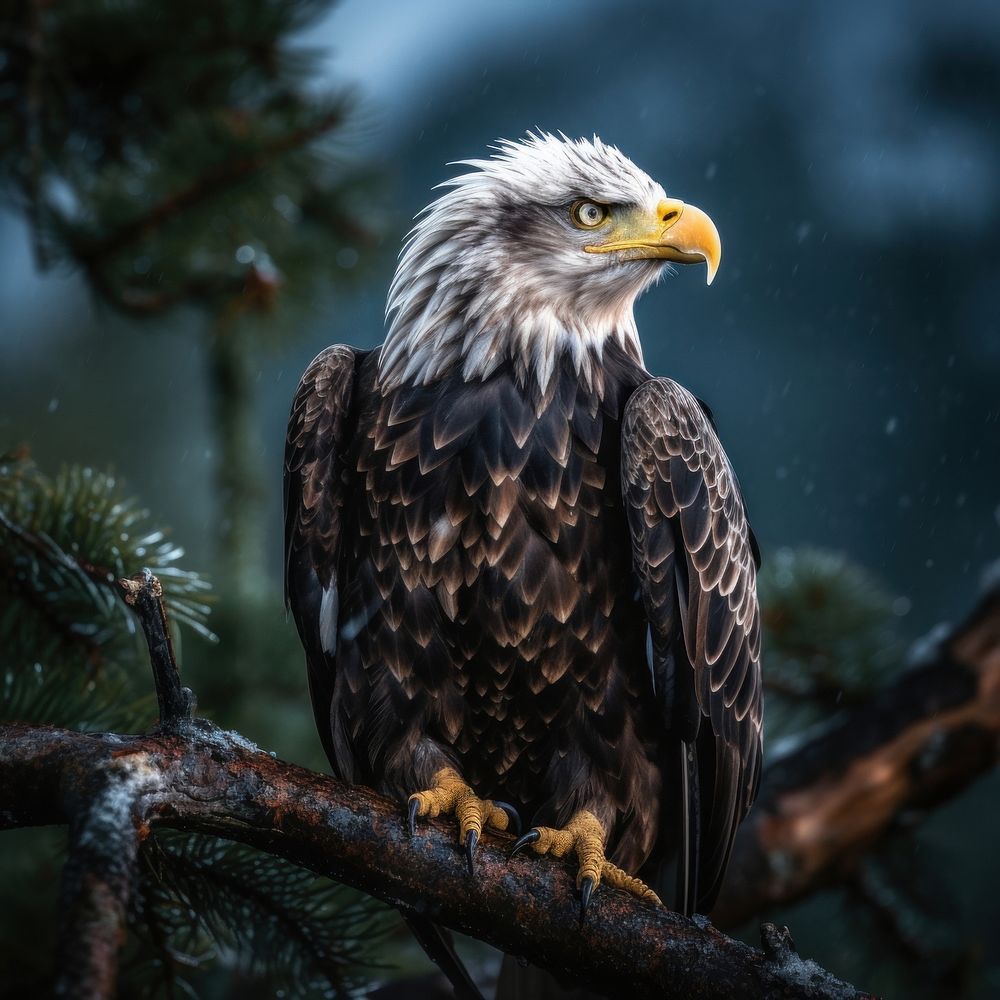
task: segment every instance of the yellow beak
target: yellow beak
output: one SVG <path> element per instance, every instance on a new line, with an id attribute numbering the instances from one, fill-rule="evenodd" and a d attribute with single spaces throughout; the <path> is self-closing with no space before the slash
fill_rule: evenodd
<path id="1" fill-rule="evenodd" d="M 643 212 L 634 212 L 623 220 L 604 242 L 586 246 L 585 251 L 591 253 L 621 252 L 624 260 L 659 259 L 686 264 L 704 261 L 707 265 L 707 283 L 711 284 L 717 272 L 721 258 L 721 241 L 716 227 L 707 214 L 698 208 L 680 201 L 665 199 L 659 203 L 653 217 Z"/>

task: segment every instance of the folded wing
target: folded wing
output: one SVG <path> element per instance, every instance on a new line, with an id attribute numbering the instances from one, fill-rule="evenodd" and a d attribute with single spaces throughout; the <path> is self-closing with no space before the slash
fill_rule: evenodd
<path id="1" fill-rule="evenodd" d="M 338 577 L 342 516 L 348 492 L 343 457 L 351 438 L 350 414 L 359 352 L 339 344 L 325 349 L 306 369 L 293 400 L 286 439 L 284 469 L 285 597 L 306 652 L 311 697 L 321 739 L 335 769 L 338 755 L 332 743 L 330 712 L 335 673 L 339 602 Z"/>
<path id="2" fill-rule="evenodd" d="M 736 479 L 706 411 L 694 396 L 669 379 L 653 379 L 639 387 L 629 401 L 623 422 L 622 461 L 623 493 L 633 547 L 633 561 L 649 626 L 649 667 L 665 727 L 680 740 L 680 771 L 684 791 L 681 848 L 682 883 L 685 909 L 708 912 L 718 893 L 738 826 L 751 806 L 759 783 L 762 737 L 759 609 L 755 592 L 759 556 Z"/>

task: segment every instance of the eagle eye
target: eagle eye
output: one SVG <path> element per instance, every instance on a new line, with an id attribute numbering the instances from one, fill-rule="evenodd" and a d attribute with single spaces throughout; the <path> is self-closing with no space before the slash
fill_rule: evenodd
<path id="1" fill-rule="evenodd" d="M 588 200 L 580 200 L 573 203 L 570 209 L 570 214 L 574 224 L 582 228 L 591 229 L 603 223 L 609 214 L 607 206 Z"/>

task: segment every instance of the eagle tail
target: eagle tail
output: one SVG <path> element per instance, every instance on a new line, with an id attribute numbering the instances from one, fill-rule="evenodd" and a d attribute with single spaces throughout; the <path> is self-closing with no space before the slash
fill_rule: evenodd
<path id="1" fill-rule="evenodd" d="M 600 1000 L 608 995 L 604 993 L 591 992 L 588 988 L 574 985 L 564 985 L 552 974 L 536 966 L 526 965 L 510 955 L 504 955 L 501 965 L 495 998 L 495 1000 Z"/>
<path id="2" fill-rule="evenodd" d="M 456 951 L 450 933 L 430 919 L 410 912 L 403 911 L 404 918 L 411 932 L 431 960 L 438 966 L 453 988 L 456 1000 L 485 1000 Z"/>
<path id="3" fill-rule="evenodd" d="M 696 743 L 679 740 L 682 806 L 680 848 L 677 869 L 677 899 L 682 912 L 690 917 L 695 911 L 699 896 L 698 880 L 700 860 L 701 824 L 699 765 Z"/>

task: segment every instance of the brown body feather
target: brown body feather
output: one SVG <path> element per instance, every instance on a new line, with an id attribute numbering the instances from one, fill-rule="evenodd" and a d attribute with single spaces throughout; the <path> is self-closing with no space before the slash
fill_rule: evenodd
<path id="1" fill-rule="evenodd" d="M 592 810 L 610 829 L 608 856 L 631 872 L 678 849 L 681 741 L 691 742 L 703 772 L 702 796 L 690 828 L 700 832 L 701 907 L 714 899 L 736 827 L 755 793 L 760 751 L 759 639 L 753 544 L 736 482 L 709 420 L 696 400 L 672 382 L 654 379 L 621 349 L 607 346 L 594 388 L 584 386 L 570 365 L 559 366 L 545 390 L 521 384 L 513 365 L 501 365 L 488 379 L 465 382 L 457 371 L 431 384 L 379 389 L 376 356 L 337 346 L 321 354 L 304 375 L 292 409 L 286 456 L 286 576 L 288 600 L 307 651 L 313 701 L 321 736 L 337 774 L 401 797 L 428 785 L 435 770 L 450 763 L 484 796 L 512 801 L 531 824 L 562 825 L 579 808 Z"/>

